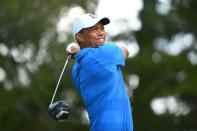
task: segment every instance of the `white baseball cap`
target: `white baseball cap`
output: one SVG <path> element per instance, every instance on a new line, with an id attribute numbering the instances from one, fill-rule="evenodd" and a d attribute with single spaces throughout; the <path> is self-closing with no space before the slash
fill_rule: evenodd
<path id="1" fill-rule="evenodd" d="M 72 31 L 73 33 L 74 38 L 75 38 L 75 34 L 76 34 L 82 30 L 82 29 L 91 27 L 95 25 L 99 22 L 100 22 L 104 25 L 109 24 L 110 22 L 110 20 L 106 17 L 99 18 L 93 14 L 91 14 L 87 13 L 89 14 L 84 14 L 78 17 L 76 21 L 74 22 Z"/>

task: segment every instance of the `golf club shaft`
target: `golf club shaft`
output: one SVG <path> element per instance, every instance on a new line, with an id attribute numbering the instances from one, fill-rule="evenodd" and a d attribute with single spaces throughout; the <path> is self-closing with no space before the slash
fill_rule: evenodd
<path id="1" fill-rule="evenodd" d="M 53 103 L 57 90 L 59 86 L 59 84 L 63 75 L 64 71 L 68 64 L 68 63 L 72 56 L 70 55 L 68 55 L 65 63 L 60 76 L 57 84 L 54 92 L 53 95 L 51 102 L 49 106 Z"/>

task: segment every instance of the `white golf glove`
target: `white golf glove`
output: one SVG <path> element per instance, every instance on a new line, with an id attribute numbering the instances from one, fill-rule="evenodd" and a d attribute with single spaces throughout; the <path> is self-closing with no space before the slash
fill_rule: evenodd
<path id="1" fill-rule="evenodd" d="M 79 52 L 80 50 L 80 46 L 78 44 L 74 43 L 70 43 L 67 47 L 65 53 L 68 54 L 74 55 L 75 54 Z"/>
<path id="2" fill-rule="evenodd" d="M 69 52 L 73 52 L 71 51 L 79 45 L 75 43 L 71 43 L 67 46 L 66 51 Z"/>

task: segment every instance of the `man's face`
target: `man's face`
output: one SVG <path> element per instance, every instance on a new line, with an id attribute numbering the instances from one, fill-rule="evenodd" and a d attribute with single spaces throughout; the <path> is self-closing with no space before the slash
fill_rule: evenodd
<path id="1" fill-rule="evenodd" d="M 96 47 L 103 44 L 105 41 L 106 37 L 106 33 L 104 27 L 104 25 L 103 24 L 99 22 L 99 24 L 98 22 L 95 26 L 88 28 L 84 29 L 79 33 L 78 34 L 77 39 L 80 43 L 80 46 L 85 47 Z"/>

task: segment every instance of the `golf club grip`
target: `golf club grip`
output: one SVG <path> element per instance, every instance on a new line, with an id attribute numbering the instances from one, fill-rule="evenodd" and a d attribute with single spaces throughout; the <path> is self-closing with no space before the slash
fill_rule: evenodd
<path id="1" fill-rule="evenodd" d="M 51 100 L 51 102 L 49 106 L 53 103 L 57 90 L 59 86 L 59 84 L 60 82 L 66 67 L 67 67 L 68 63 L 72 56 L 73 55 L 68 55 L 63 68 L 60 76 L 57 84 L 55 90 L 53 94 L 53 96 Z"/>
<path id="2" fill-rule="evenodd" d="M 71 54 L 67 55 L 67 56 L 66 60 L 70 60 L 73 56 L 74 55 Z"/>

